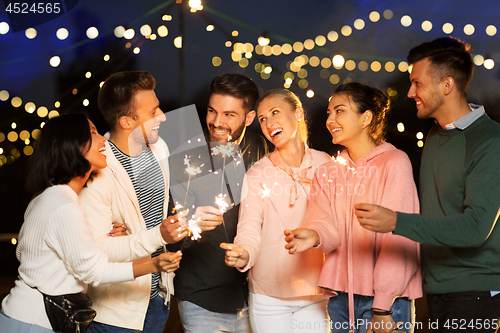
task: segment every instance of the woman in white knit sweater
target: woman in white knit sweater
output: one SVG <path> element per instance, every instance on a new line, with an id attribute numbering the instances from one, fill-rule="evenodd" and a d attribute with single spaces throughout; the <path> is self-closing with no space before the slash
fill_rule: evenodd
<path id="1" fill-rule="evenodd" d="M 96 285 L 133 280 L 136 277 L 158 271 L 174 271 L 179 265 L 181 253 L 166 253 L 154 258 L 130 263 L 109 263 L 106 255 L 99 250 L 78 200 L 78 194 L 91 174 L 106 166 L 106 157 L 101 153 L 106 139 L 99 134 L 91 121 L 83 114 L 70 114 L 51 119 L 45 126 L 37 142 L 27 186 L 35 195 L 25 213 L 25 220 L 20 232 L 16 255 L 20 262 L 19 277 L 9 295 L 4 298 L 0 315 L 0 333 L 23 332 L 53 332 L 46 313 L 42 293 L 49 295 L 59 295 L 85 292 L 88 284 Z"/>

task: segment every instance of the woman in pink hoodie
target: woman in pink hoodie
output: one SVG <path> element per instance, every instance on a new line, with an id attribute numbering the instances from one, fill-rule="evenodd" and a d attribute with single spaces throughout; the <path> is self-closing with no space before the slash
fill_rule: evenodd
<path id="1" fill-rule="evenodd" d="M 242 271 L 249 271 L 249 305 L 250 321 L 253 333 L 296 333 L 301 332 L 327 333 L 326 301 L 317 285 L 324 257 L 319 249 L 312 249 L 291 257 L 284 249 L 283 230 L 300 227 L 307 205 L 307 199 L 315 169 L 331 160 L 328 154 L 307 147 L 307 130 L 304 120 L 304 112 L 300 101 L 296 95 L 286 89 L 276 89 L 267 92 L 259 101 L 256 106 L 258 118 L 263 134 L 275 145 L 275 150 L 258 161 L 247 173 L 244 180 L 237 233 L 233 244 L 222 243 L 221 247 L 226 250 L 226 264 Z"/>
<path id="2" fill-rule="evenodd" d="M 313 247 L 320 247 L 326 255 L 325 261 L 318 284 L 323 290 L 324 296 L 330 296 L 328 308 L 331 332 L 390 332 L 396 330 L 410 332 L 414 321 L 413 300 L 422 296 L 419 244 L 401 236 L 390 233 L 382 234 L 369 231 L 361 227 L 354 214 L 354 205 L 362 201 L 389 207 L 394 210 L 409 213 L 418 213 L 419 204 L 410 161 L 405 153 L 383 141 L 390 101 L 382 91 L 359 83 L 348 83 L 337 87 L 330 99 L 326 126 L 332 135 L 333 143 L 347 147 L 339 155 L 316 170 L 306 213 L 301 228 L 285 231 L 286 248 L 292 254 L 301 252 Z"/>

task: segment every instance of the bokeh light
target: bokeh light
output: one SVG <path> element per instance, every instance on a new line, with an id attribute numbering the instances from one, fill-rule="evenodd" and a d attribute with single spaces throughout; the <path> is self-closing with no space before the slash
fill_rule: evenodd
<path id="1" fill-rule="evenodd" d="M 410 16 L 406 15 L 404 15 L 401 19 L 401 23 L 404 27 L 408 27 L 412 24 L 412 20 Z"/>
<path id="2" fill-rule="evenodd" d="M 22 99 L 20 97 L 16 96 L 11 99 L 11 105 L 16 108 L 20 107 L 22 104 Z"/>
<path id="3" fill-rule="evenodd" d="M 348 35 L 349 37 L 352 33 L 352 28 L 350 26 L 346 25 L 344 25 L 341 29 L 341 34 L 347 37 Z"/>
<path id="4" fill-rule="evenodd" d="M 369 17 L 370 21 L 374 22 L 378 22 L 380 19 L 380 14 L 376 11 L 372 11 L 369 15 Z"/>
<path id="5" fill-rule="evenodd" d="M 42 106 L 37 109 L 37 115 L 41 118 L 46 117 L 48 114 L 48 109 L 44 106 Z"/>
<path id="6" fill-rule="evenodd" d="M 466 35 L 470 35 L 474 34 L 475 30 L 475 28 L 472 24 L 468 24 L 464 26 L 463 30 Z"/>
<path id="7" fill-rule="evenodd" d="M 421 27 L 423 31 L 427 32 L 431 31 L 433 26 L 431 22 L 427 20 L 422 22 Z"/>
<path id="8" fill-rule="evenodd" d="M 60 40 L 65 40 L 69 35 L 69 33 L 67 29 L 65 28 L 59 28 L 56 32 L 56 37 Z"/>
<path id="9" fill-rule="evenodd" d="M 34 39 L 37 35 L 37 31 L 33 28 L 28 28 L 27 30 L 26 28 L 25 34 L 28 39 Z"/>
<path id="10" fill-rule="evenodd" d="M 493 25 L 489 25 L 489 27 L 488 25 L 485 31 L 488 36 L 492 36 L 496 35 L 497 31 L 497 28 Z"/>
<path id="11" fill-rule="evenodd" d="M 124 31 L 123 36 L 124 38 L 129 40 L 134 38 L 135 34 L 135 30 L 131 28 Z"/>
<path id="12" fill-rule="evenodd" d="M 54 56 L 50 58 L 49 63 L 52 67 L 58 67 L 60 64 L 61 60 L 59 56 Z"/>
<path id="13" fill-rule="evenodd" d="M 87 29 L 86 34 L 89 39 L 94 39 L 98 37 L 99 33 L 98 29 L 95 27 L 91 27 Z"/>
<path id="14" fill-rule="evenodd" d="M 222 63 L 222 59 L 220 57 L 216 56 L 215 55 L 212 59 L 212 62 L 213 66 L 217 67 L 221 65 Z"/>
<path id="15" fill-rule="evenodd" d="M 6 22 L 0 22 L 0 34 L 4 34 L 8 33 L 8 32 L 10 29 L 9 24 Z"/>
<path id="16" fill-rule="evenodd" d="M 114 33 L 115 37 L 120 38 L 122 38 L 123 37 L 125 32 L 125 28 L 123 26 L 119 26 L 114 29 Z"/>
<path id="17" fill-rule="evenodd" d="M 146 37 L 146 36 L 150 36 L 152 33 L 152 29 L 148 24 L 144 24 L 146 25 L 141 26 L 140 31 L 141 34 Z"/>
<path id="18" fill-rule="evenodd" d="M 29 102 L 25 104 L 25 108 L 26 112 L 30 113 L 30 114 L 34 112 L 36 110 L 36 106 L 33 102 Z"/>
<path id="19" fill-rule="evenodd" d="M 490 58 L 486 59 L 485 59 L 483 64 L 486 69 L 490 69 L 489 70 L 494 68 L 494 60 Z"/>
<path id="20" fill-rule="evenodd" d="M 451 34 L 453 32 L 454 28 L 452 24 L 450 23 L 444 23 L 442 27 L 442 31 L 447 34 Z"/>
<path id="21" fill-rule="evenodd" d="M 337 41 L 339 36 L 337 32 L 335 31 L 330 31 L 327 36 L 328 40 L 332 42 L 333 42 Z"/>
<path id="22" fill-rule="evenodd" d="M 360 19 L 356 19 L 353 25 L 355 29 L 360 30 L 361 30 L 365 27 L 365 23 L 364 20 Z"/>
<path id="23" fill-rule="evenodd" d="M 474 64 L 477 66 L 479 66 L 483 65 L 484 61 L 484 57 L 483 56 L 478 54 L 473 57 Z"/>
<path id="24" fill-rule="evenodd" d="M 9 94 L 7 90 L 1 90 L 0 93 L 0 101 L 4 101 L 8 100 L 9 96 Z"/>

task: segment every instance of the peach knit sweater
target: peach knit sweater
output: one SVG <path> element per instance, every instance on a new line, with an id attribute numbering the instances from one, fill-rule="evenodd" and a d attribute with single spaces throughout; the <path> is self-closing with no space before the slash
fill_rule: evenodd
<path id="1" fill-rule="evenodd" d="M 307 205 L 307 194 L 304 187 L 297 183 L 298 197 L 292 206 L 290 198 L 294 181 L 290 176 L 274 166 L 267 155 L 260 160 L 247 172 L 243 186 L 237 234 L 234 243 L 240 245 L 250 253 L 250 261 L 241 271 L 249 270 L 249 287 L 252 292 L 273 297 L 295 297 L 321 294 L 321 290 L 317 286 L 319 276 L 323 262 L 323 255 L 320 249 L 312 249 L 297 255 L 289 255 L 285 247 L 284 230 L 300 227 Z M 312 179 L 316 167 L 331 160 L 327 154 L 305 147 L 311 152 L 313 163 L 306 176 Z M 302 166 L 292 169 L 295 174 Z"/>
<path id="2" fill-rule="evenodd" d="M 413 178 L 411 164 L 406 154 L 387 143 L 382 143 L 354 163 L 345 150 L 334 160 L 321 166 L 316 170 L 310 195 L 310 199 L 303 226 L 317 231 L 320 237 L 320 246 L 327 256 L 319 280 L 319 286 L 324 289 L 324 295 L 335 295 L 337 291 L 374 297 L 373 307 L 389 311 L 395 297 L 402 296 L 414 299 L 422 296 L 420 257 L 419 244 L 404 237 L 388 233 L 376 233 L 362 228 L 354 213 L 354 205 L 358 203 L 371 203 L 383 206 L 396 211 L 408 213 L 418 213 L 419 202 Z"/>

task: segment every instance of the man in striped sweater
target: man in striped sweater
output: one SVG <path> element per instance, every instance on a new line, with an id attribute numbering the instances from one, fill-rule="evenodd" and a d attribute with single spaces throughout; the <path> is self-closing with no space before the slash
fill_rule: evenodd
<path id="1" fill-rule="evenodd" d="M 142 71 L 116 73 L 110 76 L 99 91 L 98 107 L 111 128 L 109 139 L 103 152 L 107 159 L 108 166 L 99 173 L 80 194 L 81 204 L 86 213 L 95 238 L 104 252 L 108 255 L 110 261 L 131 261 L 150 256 L 156 256 L 164 252 L 166 243 L 175 243 L 187 235 L 186 231 L 181 228 L 180 216 L 167 216 L 169 188 L 168 148 L 166 144 L 158 135 L 159 126 L 165 119 L 154 90 L 156 84 L 152 74 Z M 88 292 L 98 313 L 89 330 L 91 332 L 136 332 L 161 333 L 168 318 L 170 293 L 174 293 L 171 286 L 173 277 L 163 273 L 156 273 L 138 278 L 133 281 L 95 287 L 89 287 Z M 110 231 L 115 224 L 122 224 L 126 227 L 127 235 L 122 237 L 112 237 Z M 182 253 L 170 253 L 172 261 L 180 261 Z"/>

